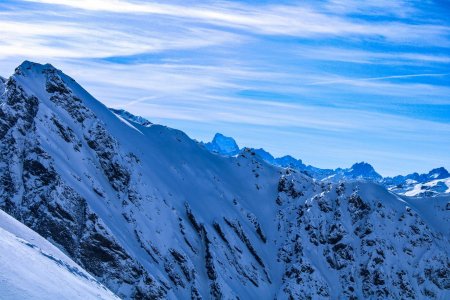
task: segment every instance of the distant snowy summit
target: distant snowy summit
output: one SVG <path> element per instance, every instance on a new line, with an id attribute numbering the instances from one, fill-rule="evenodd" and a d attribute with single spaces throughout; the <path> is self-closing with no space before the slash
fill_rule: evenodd
<path id="1" fill-rule="evenodd" d="M 433 196 L 443 194 L 450 193 L 450 174 L 445 168 L 442 167 L 431 170 L 429 173 L 423 174 L 414 173 L 404 176 L 387 177 L 382 180 L 382 183 L 390 190 L 396 193 L 408 196 Z"/>
<path id="2" fill-rule="evenodd" d="M 214 153 L 225 156 L 234 156 L 246 149 L 251 151 L 265 161 L 276 166 L 298 170 L 318 180 L 335 182 L 357 180 L 367 180 L 381 184 L 390 190 L 398 194 L 408 196 L 436 196 L 450 193 L 450 174 L 446 169 L 442 167 L 434 169 L 426 174 L 413 173 L 405 176 L 400 175 L 393 177 L 383 177 L 374 169 L 372 165 L 366 162 L 362 162 L 356 163 L 349 168 L 323 169 L 304 164 L 301 159 L 297 159 L 289 155 L 275 158 L 272 154 L 261 148 L 257 149 L 251 148 L 240 148 L 232 137 L 227 137 L 220 133 L 216 133 L 212 141 L 204 144 L 205 148 Z"/>
<path id="3" fill-rule="evenodd" d="M 212 141 L 205 144 L 204 143 L 205 148 L 214 153 L 217 153 L 223 155 L 232 156 L 237 155 L 240 151 L 240 149 L 234 139 L 230 137 L 227 137 L 219 133 L 216 133 Z"/>

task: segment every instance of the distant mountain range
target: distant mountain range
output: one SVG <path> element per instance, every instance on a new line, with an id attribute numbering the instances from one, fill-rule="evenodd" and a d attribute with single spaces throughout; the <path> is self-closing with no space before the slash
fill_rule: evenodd
<path id="1" fill-rule="evenodd" d="M 405 176 L 400 175 L 393 177 L 382 177 L 369 163 L 363 162 L 356 163 L 349 168 L 323 169 L 304 164 L 301 159 L 297 159 L 289 155 L 276 158 L 268 152 L 263 149 L 245 148 L 241 149 L 233 138 L 216 133 L 212 141 L 205 143 L 200 143 L 207 149 L 213 153 L 225 156 L 233 156 L 237 155 L 243 151 L 251 151 L 267 162 L 276 166 L 298 170 L 318 180 L 336 182 L 352 180 L 367 180 L 381 184 L 390 190 L 398 194 L 408 196 L 436 196 L 450 193 L 450 175 L 448 171 L 442 167 L 431 170 L 429 173 L 425 174 L 412 173 Z"/>

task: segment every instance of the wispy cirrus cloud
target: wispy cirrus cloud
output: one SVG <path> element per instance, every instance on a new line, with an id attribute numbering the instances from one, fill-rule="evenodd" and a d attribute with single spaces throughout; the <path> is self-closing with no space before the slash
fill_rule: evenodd
<path id="1" fill-rule="evenodd" d="M 309 79 L 315 78 L 317 81 L 308 82 L 304 85 L 311 86 L 331 86 L 325 93 L 341 95 L 346 93 L 351 93 L 360 97 L 366 97 L 370 96 L 367 101 L 371 102 L 376 101 L 380 103 L 385 103 L 387 96 L 390 101 L 384 105 L 397 103 L 398 104 L 407 104 L 450 105 L 450 87 L 447 85 L 440 85 L 416 82 L 402 82 L 400 81 L 415 78 L 448 78 L 450 73 L 444 73 L 426 74 L 414 74 L 356 78 L 339 76 L 313 76 Z M 377 101 L 376 96 L 384 97 Z M 356 105 L 364 101 L 355 101 Z M 396 83 L 391 81 L 396 79 Z"/>
<path id="2" fill-rule="evenodd" d="M 95 91 L 101 87 L 112 92 L 108 97 L 109 101 L 114 101 L 114 105 L 126 106 L 128 101 L 132 102 L 136 101 L 143 102 L 150 98 L 162 98 L 170 102 L 176 99 L 195 99 L 191 101 L 209 102 L 212 97 L 229 96 L 233 95 L 240 97 L 242 93 L 251 95 L 254 90 L 258 94 L 267 94 L 264 98 L 282 102 L 282 98 L 290 98 L 289 102 L 296 101 L 314 103 L 306 100 L 315 99 L 320 102 L 324 101 L 334 105 L 342 105 L 352 99 L 346 106 L 363 106 L 368 104 L 372 106 L 374 101 L 381 104 L 389 96 L 389 104 L 403 104 L 407 98 L 408 104 L 445 104 L 450 105 L 450 88 L 446 86 L 406 81 L 412 78 L 440 77 L 447 78 L 449 73 L 429 74 L 413 74 L 366 78 L 359 78 L 320 73 L 296 74 L 264 70 L 260 68 L 240 63 L 231 59 L 221 61 L 216 60 L 214 65 L 195 64 L 176 62 L 125 64 L 119 64 L 108 62 L 54 62 L 76 78 L 86 85 L 95 85 Z M 251 102 L 256 105 L 258 100 Z M 348 94 L 356 96 L 349 98 Z"/>
<path id="3" fill-rule="evenodd" d="M 422 74 L 417 74 L 395 75 L 378 77 L 358 78 L 348 79 L 350 78 L 344 78 L 325 81 L 321 81 L 309 83 L 306 85 L 320 85 L 337 84 L 341 84 L 341 83 L 345 84 L 359 82 L 374 81 L 378 81 L 392 79 L 403 79 L 407 78 L 428 77 L 438 77 L 449 76 L 450 74 L 450 73 L 426 73 Z"/>
<path id="4" fill-rule="evenodd" d="M 124 56 L 145 53 L 152 53 L 170 50 L 192 49 L 227 43 L 238 43 L 242 37 L 235 34 L 218 31 L 213 29 L 196 28 L 167 31 L 162 37 L 158 32 L 139 30 L 130 32 L 123 28 L 113 25 L 100 28 L 97 23 L 68 21 L 16 20 L 12 21 L 0 20 L 0 34 L 2 38 L 0 42 L 0 57 L 15 56 L 49 57 L 58 58 L 100 58 L 114 56 Z M 15 19 L 13 15 L 9 18 Z"/>
<path id="5" fill-rule="evenodd" d="M 32 2 L 61 5 L 84 10 L 110 12 L 124 14 L 146 14 L 166 16 L 198 22 L 244 30 L 259 34 L 296 36 L 300 37 L 325 36 L 354 36 L 380 38 L 393 42 L 409 43 L 420 42 L 426 44 L 437 44 L 449 46 L 450 27 L 444 25 L 428 24 L 413 24 L 396 21 L 369 22 L 356 18 L 343 17 L 335 13 L 330 7 L 334 6 L 343 7 L 342 3 L 333 2 L 315 9 L 310 5 L 265 5 L 261 6 L 249 5 L 227 2 L 216 2 L 212 4 L 196 5 L 192 3 L 185 5 L 143 1 L 139 2 L 133 2 L 125 0 L 116 0 L 112 1 L 102 0 L 97 1 L 81 0 L 25 0 Z M 370 0 L 370 5 L 365 4 L 346 6 L 348 12 L 348 7 L 365 7 L 369 10 L 378 9 L 384 7 Z M 322 12 L 328 5 L 328 11 Z M 394 5 L 395 10 L 399 9 Z"/>
<path id="6" fill-rule="evenodd" d="M 382 52 L 378 50 L 369 51 L 365 50 L 339 47 L 330 47 L 322 46 L 318 47 L 304 46 L 295 48 L 293 55 L 299 56 L 304 58 L 322 61 L 330 61 L 356 63 L 362 64 L 401 65 L 423 65 L 432 63 L 439 64 L 450 64 L 450 54 L 445 55 L 440 53 L 401 52 L 395 50 L 393 51 Z"/>
<path id="7" fill-rule="evenodd" d="M 356 0 L 331 0 L 325 3 L 325 7 L 330 11 L 341 14 L 351 14 L 374 15 L 380 15 L 395 16 L 403 18 L 410 16 L 415 13 L 418 13 L 418 10 L 414 7 L 413 2 L 415 1 L 395 0 L 367 0 L 363 2 Z"/>

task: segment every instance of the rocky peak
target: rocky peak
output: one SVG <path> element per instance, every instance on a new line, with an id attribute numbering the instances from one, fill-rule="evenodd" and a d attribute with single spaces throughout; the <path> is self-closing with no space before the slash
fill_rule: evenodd
<path id="1" fill-rule="evenodd" d="M 355 163 L 350 169 L 346 170 L 345 174 L 346 176 L 350 176 L 354 178 L 359 178 L 377 180 L 381 180 L 382 176 L 376 172 L 372 165 L 368 163 L 364 162 L 359 162 L 361 163 Z"/>
<path id="2" fill-rule="evenodd" d="M 212 141 L 212 142 L 207 143 L 206 142 L 205 147 L 212 152 L 218 153 L 224 155 L 234 155 L 238 154 L 240 150 L 236 142 L 233 138 L 225 136 L 224 135 L 220 133 L 216 133 Z"/>
<path id="3" fill-rule="evenodd" d="M 287 167 L 299 170 L 304 170 L 306 167 L 305 163 L 304 165 L 302 161 L 303 160 L 297 159 L 289 155 L 285 155 L 287 156 L 280 157 L 275 159 L 277 165 L 284 167 Z"/>
<path id="4" fill-rule="evenodd" d="M 427 174 L 430 179 L 441 179 L 450 177 L 450 174 L 444 167 L 441 167 L 433 169 Z"/>
<path id="5" fill-rule="evenodd" d="M 20 64 L 15 70 L 15 71 L 14 75 L 27 76 L 34 73 L 35 74 L 42 74 L 47 72 L 51 72 L 55 73 L 59 71 L 53 65 L 46 63 L 48 64 L 40 64 L 26 60 Z"/>
<path id="6" fill-rule="evenodd" d="M 427 173 L 419 174 L 417 172 L 404 176 L 400 175 L 393 177 L 387 177 L 382 180 L 382 184 L 390 190 L 396 193 L 409 196 L 424 196 L 422 195 L 435 196 L 444 195 L 450 193 L 450 174 L 443 166 L 432 170 Z"/>

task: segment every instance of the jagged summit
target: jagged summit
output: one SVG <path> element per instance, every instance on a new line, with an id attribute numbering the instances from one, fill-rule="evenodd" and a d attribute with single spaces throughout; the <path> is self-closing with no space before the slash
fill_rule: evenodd
<path id="1" fill-rule="evenodd" d="M 416 172 L 403 176 L 404 175 L 399 175 L 392 177 L 387 177 L 384 179 L 394 183 L 401 183 L 401 182 L 409 179 L 412 180 L 419 182 L 423 182 L 438 179 L 450 178 L 450 173 L 443 167 L 439 167 L 431 170 L 427 173 L 420 174 Z"/>
<path id="2" fill-rule="evenodd" d="M 248 148 L 250 149 L 265 161 L 273 165 L 285 168 L 292 168 L 306 173 L 319 180 L 330 180 L 334 181 L 347 180 L 352 180 L 362 179 L 367 180 L 380 181 L 383 177 L 375 171 L 375 169 L 369 164 L 365 162 L 356 163 L 351 167 L 347 169 L 338 168 L 334 170 L 328 169 L 322 169 L 305 165 L 301 159 L 294 158 L 290 155 L 275 158 L 271 153 L 261 148 Z M 204 144 L 204 145 L 209 151 L 226 156 L 232 156 L 237 154 L 241 151 L 232 137 L 227 137 L 219 133 L 217 133 L 211 142 Z"/>
<path id="3" fill-rule="evenodd" d="M 231 155 L 229 156 L 237 155 L 240 151 L 240 149 L 236 142 L 233 138 L 225 136 L 224 135 L 220 133 L 216 133 L 212 141 L 208 143 L 205 144 L 205 147 L 212 152 L 217 153 L 223 155 Z"/>
<path id="4" fill-rule="evenodd" d="M 367 179 L 378 180 L 382 179 L 382 176 L 376 172 L 372 165 L 368 163 L 364 162 L 359 162 L 361 163 L 356 163 L 352 165 L 350 169 L 345 170 L 345 175 L 350 176 L 354 178 L 362 178 Z"/>
<path id="5" fill-rule="evenodd" d="M 46 64 L 42 64 L 26 60 L 20 64 L 15 70 L 15 74 L 18 75 L 24 75 L 28 73 L 41 73 L 44 71 L 59 71 L 52 65 L 48 63 Z"/>
<path id="6" fill-rule="evenodd" d="M 251 151 L 259 157 L 265 161 L 273 165 L 285 168 L 291 168 L 300 170 L 304 170 L 306 167 L 301 160 L 295 158 L 289 155 L 277 158 L 262 148 L 253 148 L 245 147 L 240 149 L 234 139 L 231 137 L 224 136 L 224 134 L 216 133 L 212 141 L 204 144 L 205 148 L 214 153 L 226 156 L 232 156 L 236 155 L 241 152 L 246 151 Z"/>
<path id="7" fill-rule="evenodd" d="M 405 176 L 400 175 L 393 177 L 387 177 L 382 180 L 382 183 L 390 190 L 399 194 L 409 196 L 437 196 L 450 193 L 450 174 L 443 166 L 432 170 L 427 173 L 420 174 L 416 173 L 409 174 Z"/>
<path id="8" fill-rule="evenodd" d="M 428 178 L 441 179 L 450 177 L 450 173 L 443 167 L 439 167 L 439 168 L 432 169 L 428 174 Z"/>

